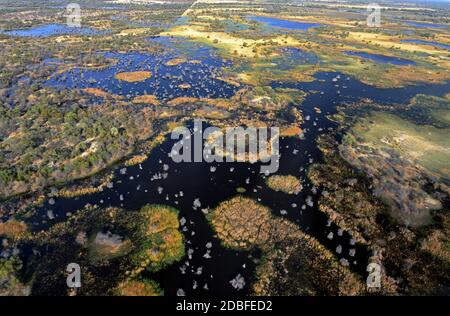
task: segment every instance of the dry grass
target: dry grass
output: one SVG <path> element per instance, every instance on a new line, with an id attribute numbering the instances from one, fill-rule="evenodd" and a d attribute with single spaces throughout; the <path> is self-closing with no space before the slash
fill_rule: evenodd
<path id="1" fill-rule="evenodd" d="M 151 281 L 144 281 L 129 280 L 119 283 L 117 290 L 119 295 L 124 296 L 162 296 L 162 291 L 155 282 Z"/>
<path id="2" fill-rule="evenodd" d="M 165 63 L 166 66 L 177 66 L 179 65 L 187 62 L 187 59 L 185 58 L 175 58 L 170 60 Z"/>
<path id="3" fill-rule="evenodd" d="M 302 189 L 302 185 L 299 179 L 291 175 L 272 175 L 274 176 L 270 176 L 267 180 L 267 183 L 268 187 L 272 189 L 272 190 L 279 191 L 289 194 L 298 194 Z"/>
<path id="4" fill-rule="evenodd" d="M 257 280 L 253 285 L 253 292 L 258 295 L 284 295 L 294 290 L 296 295 L 303 294 L 313 295 L 319 289 L 332 295 L 338 294 L 353 295 L 361 293 L 363 288 L 360 280 L 345 267 L 341 266 L 332 254 L 315 239 L 299 230 L 296 225 L 286 220 L 273 216 L 269 209 L 248 198 L 238 196 L 220 204 L 213 212 L 209 214 L 209 218 L 217 234 L 218 238 L 222 240 L 225 246 L 238 249 L 247 249 L 258 248 L 262 250 L 265 258 L 262 263 L 257 269 Z M 296 276 L 298 269 L 304 269 L 308 282 L 299 289 L 296 285 Z M 296 254 L 300 254 L 305 260 L 297 262 Z M 292 259 L 298 264 L 297 268 L 292 269 Z M 336 289 L 337 277 L 343 282 Z M 280 288 L 276 285 L 279 281 L 285 285 Z"/>
<path id="5" fill-rule="evenodd" d="M 24 235 L 27 230 L 27 226 L 24 222 L 15 220 L 16 219 L 11 219 L 5 222 L 0 222 L 0 236 L 4 236 L 12 238 L 18 238 Z"/>
<path id="6" fill-rule="evenodd" d="M 152 95 L 142 95 L 134 98 L 132 101 L 135 104 L 145 104 L 156 105 L 154 106 L 160 105 L 160 101 L 158 100 L 156 96 Z"/>
<path id="7" fill-rule="evenodd" d="M 128 82 L 139 82 L 151 78 L 152 74 L 150 71 L 138 71 L 134 72 L 127 72 L 117 73 L 115 76 L 116 79 Z"/>

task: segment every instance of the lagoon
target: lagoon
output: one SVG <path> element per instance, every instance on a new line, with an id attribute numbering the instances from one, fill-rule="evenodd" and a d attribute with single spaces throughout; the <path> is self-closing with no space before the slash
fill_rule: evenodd
<path id="1" fill-rule="evenodd" d="M 101 53 L 105 58 L 117 60 L 113 66 L 102 69 L 95 69 L 75 68 L 61 74 L 55 74 L 46 84 L 50 86 L 71 89 L 98 88 L 113 94 L 121 95 L 129 99 L 137 96 L 149 94 L 154 95 L 160 100 L 167 100 L 179 97 L 212 98 L 229 98 L 237 91 L 237 87 L 220 79 L 223 69 L 230 66 L 231 62 L 224 60 L 216 55 L 214 49 L 174 38 L 164 37 L 150 38 L 149 41 L 164 48 L 164 54 L 132 52 L 128 53 L 111 52 Z M 119 80 L 114 76 L 118 73 L 137 71 L 151 71 L 152 77 L 139 82 L 128 82 Z M 180 60 L 178 65 L 170 65 L 169 61 Z"/>
<path id="2" fill-rule="evenodd" d="M 62 24 L 48 24 L 26 29 L 21 29 L 1 32 L 4 34 L 17 37 L 48 37 L 58 35 L 90 35 L 88 36 L 96 35 L 105 34 L 105 31 L 96 30 L 92 28 L 82 27 L 70 27 L 66 25 Z"/>
<path id="3" fill-rule="evenodd" d="M 306 31 L 310 29 L 311 28 L 322 26 L 322 24 L 315 23 L 311 23 L 295 21 L 286 20 L 282 19 L 266 17 L 258 16 L 251 16 L 246 18 L 249 20 L 267 24 L 268 26 L 292 30 L 297 30 Z"/>
<path id="4" fill-rule="evenodd" d="M 388 56 L 377 54 L 373 54 L 365 52 L 350 51 L 346 51 L 345 54 L 351 56 L 357 56 L 363 58 L 372 60 L 378 63 L 381 63 L 397 65 L 401 66 L 412 65 L 417 64 L 413 61 L 406 59 L 396 57 Z"/>

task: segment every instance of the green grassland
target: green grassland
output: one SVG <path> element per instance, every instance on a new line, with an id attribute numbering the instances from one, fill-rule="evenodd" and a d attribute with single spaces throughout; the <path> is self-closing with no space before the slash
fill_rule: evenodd
<path id="1" fill-rule="evenodd" d="M 374 193 L 392 207 L 392 215 L 402 223 L 420 226 L 432 222 L 431 211 L 443 208 L 442 197 L 449 193 L 450 173 L 449 163 L 450 159 L 450 128 L 446 119 L 450 111 L 450 102 L 445 98 L 417 95 L 409 104 L 396 106 L 387 108 L 382 106 L 373 104 L 356 106 L 359 113 L 350 110 L 344 119 L 349 121 L 350 128 L 344 136 L 340 151 L 343 158 L 352 165 L 366 174 L 374 184 Z M 431 191 L 424 189 L 430 184 L 435 188 Z"/>
<path id="2" fill-rule="evenodd" d="M 446 180 L 450 180 L 450 170 L 449 166 L 450 156 L 450 128 L 439 129 L 428 125 L 423 126 L 417 125 L 399 117 L 388 113 L 372 113 L 369 117 L 362 120 L 353 128 L 353 132 L 362 138 L 363 143 L 369 143 L 374 147 L 388 147 L 398 150 L 401 155 L 406 158 L 416 162 L 430 172 Z M 449 116 L 450 109 L 444 113 Z"/>

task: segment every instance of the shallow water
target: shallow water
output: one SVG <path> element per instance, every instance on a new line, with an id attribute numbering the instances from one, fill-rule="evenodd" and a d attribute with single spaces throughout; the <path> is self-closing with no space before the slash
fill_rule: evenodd
<path id="1" fill-rule="evenodd" d="M 373 54 L 365 52 L 347 51 L 344 53 L 347 55 L 353 56 L 357 56 L 363 58 L 372 60 L 379 63 L 386 63 L 390 64 L 403 66 L 404 65 L 413 65 L 417 64 L 413 61 L 406 59 L 395 57 L 388 56 L 377 54 Z"/>
<path id="2" fill-rule="evenodd" d="M 120 207 L 129 211 L 137 210 L 145 204 L 154 203 L 170 205 L 180 210 L 180 216 L 187 220 L 185 227 L 186 251 L 190 248 L 194 250 L 191 259 L 186 258 L 158 273 L 148 275 L 160 283 L 167 295 L 175 295 L 178 289 L 183 289 L 187 295 L 240 295 L 248 293 L 255 269 L 254 259 L 258 257 L 258 253 L 240 252 L 224 248 L 215 237 L 201 209 L 210 211 L 221 202 L 237 194 L 235 189 L 243 186 L 246 190 L 245 195 L 272 209 L 274 215 L 284 217 L 298 224 L 301 229 L 315 237 L 341 259 L 347 260 L 353 270 L 364 276 L 368 253 L 363 246 L 350 244 L 351 235 L 347 232 L 340 232 L 339 227 L 328 221 L 326 216 L 317 210 L 317 204 L 321 191 L 313 187 L 306 176 L 306 170 L 312 164 L 321 161 L 321 153 L 316 144 L 317 136 L 327 132 L 337 126 L 325 116 L 335 113 L 337 104 L 369 97 L 381 103 L 405 103 L 417 93 L 442 95 L 448 91 L 450 84 L 413 86 L 399 89 L 379 89 L 364 84 L 350 77 L 337 73 L 318 73 L 316 81 L 304 83 L 273 83 L 272 87 L 296 88 L 312 92 L 298 108 L 302 110 L 305 120 L 301 127 L 306 132 L 303 140 L 291 138 L 282 139 L 280 143 L 280 168 L 277 174 L 291 174 L 303 180 L 304 189 L 299 195 L 290 195 L 270 190 L 265 183 L 265 177 L 259 173 L 259 164 L 239 163 L 174 163 L 169 156 L 174 141 L 168 140 L 153 151 L 148 159 L 140 165 L 127 168 L 126 175 L 118 172 L 124 166 L 118 166 L 115 172 L 114 188 L 106 189 L 102 192 L 70 199 L 57 199 L 55 205 L 45 204 L 38 216 L 33 217 L 33 229 L 38 230 L 65 220 L 68 212 L 74 212 L 88 204 L 104 207 L 111 206 Z M 238 292 L 228 282 L 238 274 L 243 275 L 246 281 L 246 287 Z M 207 242 L 212 242 L 211 259 L 204 258 Z M 47 217 L 48 210 L 52 210 L 55 218 L 50 221 Z M 195 210 L 193 204 L 197 198 L 202 206 Z M 350 249 L 356 249 L 356 256 L 349 256 Z M 342 254 L 336 254 L 337 246 L 342 246 Z M 326 238 L 331 231 L 334 236 L 333 241 Z M 316 113 L 313 107 L 319 107 L 323 113 Z M 195 273 L 202 266 L 202 274 Z M 212 166 L 216 168 L 214 172 L 210 171 Z M 158 188 L 162 188 L 162 192 L 158 193 Z M 161 175 L 156 180 L 155 175 Z M 204 288 L 207 283 L 208 289 Z"/>
<path id="3" fill-rule="evenodd" d="M 215 98 L 229 98 L 237 91 L 237 87 L 218 79 L 222 73 L 222 68 L 230 67 L 231 63 L 215 55 L 215 51 L 211 48 L 188 42 L 182 42 L 176 39 L 164 37 L 151 39 L 149 40 L 166 48 L 164 53 L 143 53 L 135 52 L 125 53 L 111 52 L 103 53 L 104 57 L 115 59 L 119 62 L 113 66 L 99 70 L 93 70 L 77 68 L 53 77 L 46 83 L 51 86 L 71 89 L 90 88 L 98 88 L 113 94 L 124 96 L 128 99 L 140 95 L 148 94 L 157 96 L 158 100 L 167 100 L 180 97 Z M 131 83 L 113 78 L 118 72 L 149 71 L 153 74 L 150 78 L 139 82 Z M 175 66 L 170 66 L 165 63 L 179 57 L 187 59 L 182 64 Z M 188 88 L 179 85 L 183 84 L 189 84 Z"/>
<path id="4" fill-rule="evenodd" d="M 66 25 L 62 24 L 48 24 L 34 27 L 29 29 L 23 29 L 8 31 L 3 32 L 4 34 L 12 36 L 21 37 L 48 37 L 58 35 L 98 35 L 105 34 L 105 31 L 101 31 L 86 27 L 70 27 Z"/>
<path id="5" fill-rule="evenodd" d="M 297 30 L 306 31 L 310 29 L 311 28 L 322 26 L 322 24 L 293 21 L 275 18 L 266 17 L 260 16 L 251 16 L 246 18 L 249 19 L 249 20 L 267 24 L 268 26 L 292 30 Z"/>
<path id="6" fill-rule="evenodd" d="M 286 218 L 297 224 L 304 231 L 316 238 L 339 258 L 347 260 L 353 270 L 365 277 L 368 252 L 361 245 L 351 245 L 351 235 L 332 223 L 316 208 L 321 192 L 310 183 L 306 175 L 309 166 L 322 160 L 321 153 L 316 144 L 317 137 L 335 128 L 335 124 L 326 117 L 336 112 L 336 106 L 343 102 L 369 98 L 382 103 L 405 103 L 417 93 L 443 95 L 449 91 L 450 83 L 439 85 L 426 84 L 397 89 L 381 89 L 366 85 L 351 77 L 337 73 L 318 73 L 314 82 L 273 82 L 272 87 L 297 88 L 310 93 L 303 103 L 295 106 L 302 110 L 305 120 L 301 127 L 304 131 L 304 139 L 285 138 L 280 141 L 280 167 L 278 174 L 290 174 L 302 179 L 304 190 L 296 196 L 270 190 L 265 183 L 266 179 L 259 171 L 259 164 L 239 163 L 174 163 L 169 156 L 174 140 L 168 140 L 153 150 L 148 159 L 140 165 L 128 167 L 125 174 L 120 173 L 121 166 L 116 167 L 113 189 L 106 188 L 101 192 L 74 198 L 59 198 L 51 206 L 47 200 L 44 205 L 28 222 L 33 231 L 42 230 L 67 219 L 68 213 L 73 213 L 89 204 L 105 208 L 110 206 L 119 207 L 127 211 L 136 211 L 146 204 L 164 204 L 180 209 L 180 217 L 187 219 L 184 234 L 186 242 L 186 251 L 193 248 L 192 259 L 186 257 L 180 262 L 149 276 L 159 282 L 167 295 L 174 295 L 181 288 L 189 295 L 239 295 L 248 294 L 259 254 L 255 252 L 236 251 L 224 248 L 216 238 L 202 211 L 210 211 L 223 201 L 237 195 L 236 188 L 241 187 L 246 189 L 245 195 L 272 209 L 274 215 Z M 156 54 L 128 53 L 129 54 L 109 53 L 105 56 L 118 59 L 118 64 L 104 70 L 76 70 L 66 78 L 54 77 L 48 84 L 64 87 L 98 87 L 114 93 L 131 96 L 146 93 L 152 93 L 163 99 L 171 96 L 230 97 L 236 90 L 220 80 L 204 85 L 220 68 L 231 65 L 215 55 L 213 50 L 188 42 L 165 38 L 150 39 L 168 49 L 163 57 Z M 112 76 L 119 71 L 151 70 L 154 74 L 152 78 L 137 84 L 118 83 Z M 164 66 L 165 61 L 184 55 L 189 61 L 201 59 L 201 64 L 189 62 L 181 67 Z M 241 290 L 235 290 L 229 282 L 238 274 L 244 275 L 246 286 Z M 177 90 L 174 86 L 177 82 L 192 82 L 192 89 Z M 51 285 L 52 294 L 64 293 L 66 289 L 63 282 L 61 285 Z M 59 250 L 49 247 L 41 249 L 42 255 L 50 256 Z M 113 280 L 117 277 L 114 269 L 103 271 L 105 277 Z M 208 242 L 212 243 L 211 258 L 204 258 Z M 197 198 L 202 206 L 194 210 L 193 204 Z M 285 54 L 300 54 L 304 52 L 288 50 Z M 342 254 L 335 253 L 338 246 L 342 246 Z M 350 249 L 356 249 L 356 256 L 350 256 Z M 323 113 L 317 113 L 313 107 L 319 107 Z M 326 238 L 331 232 L 335 237 L 331 240 Z M 49 220 L 48 211 L 55 216 Z M 176 78 L 164 78 L 163 74 L 171 76 Z M 67 253 L 68 258 L 78 254 Z M 202 274 L 196 274 L 201 266 Z M 23 255 L 32 256 L 24 250 Z"/>
<path id="7" fill-rule="evenodd" d="M 169 140 L 154 150 L 148 160 L 140 165 L 127 168 L 126 174 L 121 174 L 119 170 L 122 166 L 115 171 L 114 189 L 105 189 L 103 192 L 71 199 L 57 199 L 54 205 L 45 204 L 39 217 L 33 218 L 35 231 L 66 219 L 67 211 L 72 213 L 88 204 L 95 205 L 120 207 L 126 210 L 137 210 L 145 204 L 164 204 L 172 206 L 180 210 L 180 216 L 187 220 L 187 229 L 184 233 L 186 241 L 186 250 L 192 248 L 194 252 L 190 261 L 186 258 L 161 272 L 149 276 L 160 282 L 167 295 L 174 295 L 180 287 L 189 295 L 211 294 L 218 295 L 235 295 L 248 293 L 255 267 L 253 260 L 258 255 L 240 251 L 235 251 L 222 247 L 219 240 L 213 237 L 213 233 L 201 209 L 211 210 L 221 202 L 236 195 L 236 188 L 243 187 L 247 190 L 244 194 L 271 208 L 275 216 L 282 216 L 296 223 L 305 231 L 316 237 L 333 251 L 339 245 L 343 247 L 342 257 L 348 260 L 354 269 L 364 272 L 366 253 L 362 247 L 350 245 L 350 235 L 344 231 L 340 237 L 337 226 L 328 222 L 325 215 L 317 211 L 317 200 L 320 195 L 320 191 L 312 187 L 306 176 L 307 167 L 320 159 L 320 152 L 315 145 L 316 136 L 335 125 L 321 114 L 317 114 L 312 108 L 304 108 L 305 114 L 311 118 L 302 126 L 306 129 L 305 140 L 288 138 L 281 141 L 281 157 L 279 174 L 294 174 L 303 180 L 304 190 L 298 195 L 290 195 L 270 190 L 265 183 L 265 177 L 258 172 L 260 164 L 238 163 L 174 163 L 168 156 L 174 142 Z M 242 291 L 235 290 L 228 282 L 238 274 L 244 275 L 247 285 Z M 207 242 L 212 242 L 211 259 L 204 258 Z M 51 221 L 47 218 L 47 211 L 51 209 L 56 218 Z M 166 178 L 151 180 L 154 174 L 166 174 Z M 201 207 L 194 211 L 193 204 L 195 199 L 199 199 Z M 351 248 L 357 249 L 356 257 L 350 257 L 348 253 Z M 335 237 L 332 241 L 325 238 L 332 231 Z M 200 266 L 203 270 L 201 275 L 194 274 Z M 194 281 L 199 284 L 199 288 L 193 289 Z M 158 194 L 158 188 L 163 188 L 162 194 Z M 203 288 L 204 284 L 208 284 L 208 291 Z M 311 198 L 312 205 L 305 202 Z M 211 167 L 216 167 L 215 171 L 211 173 Z M 184 266 L 186 274 L 181 273 Z M 184 196 L 178 196 L 181 190 Z M 286 210 L 285 216 L 280 212 Z"/>

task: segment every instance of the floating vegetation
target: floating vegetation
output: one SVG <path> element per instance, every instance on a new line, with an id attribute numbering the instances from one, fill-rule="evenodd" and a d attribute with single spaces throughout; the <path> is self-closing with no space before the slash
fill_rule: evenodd
<path id="1" fill-rule="evenodd" d="M 10 219 L 5 222 L 0 222 L 0 236 L 5 236 L 14 239 L 22 237 L 22 236 L 27 232 L 28 228 L 25 222 L 16 220 L 14 219 Z"/>
<path id="2" fill-rule="evenodd" d="M 264 255 L 263 260 L 257 270 L 257 280 L 253 285 L 253 292 L 258 295 L 335 295 L 339 294 L 348 295 L 362 294 L 364 287 L 361 281 L 346 267 L 342 266 L 334 256 L 315 239 L 300 231 L 296 225 L 284 219 L 278 218 L 272 215 L 269 209 L 248 198 L 237 196 L 220 204 L 214 211 L 208 214 L 208 218 L 217 234 L 218 238 L 228 247 L 244 250 L 255 248 L 261 249 Z M 238 288 L 243 281 L 238 277 L 230 282 Z"/>
<path id="3" fill-rule="evenodd" d="M 139 227 L 138 235 L 140 240 L 137 251 L 131 257 L 137 268 L 130 275 L 138 274 L 146 269 L 150 271 L 157 271 L 181 259 L 184 255 L 184 247 L 183 236 L 179 230 L 180 223 L 178 217 L 178 211 L 170 207 L 161 205 L 146 205 L 139 211 L 142 218 L 142 222 Z"/>
<path id="4" fill-rule="evenodd" d="M 47 86 L 58 87 L 63 87 L 67 89 L 83 89 L 90 88 L 99 89 L 114 95 L 120 96 L 127 100 L 143 95 L 154 95 L 161 101 L 165 101 L 179 97 L 213 98 L 227 98 L 232 96 L 238 88 L 232 84 L 216 79 L 222 75 L 223 71 L 222 67 L 229 66 L 231 62 L 215 57 L 211 49 L 200 52 L 204 55 L 201 63 L 181 62 L 190 60 L 185 56 L 191 52 L 180 51 L 172 47 L 162 54 L 151 52 L 97 52 L 97 55 L 107 60 L 112 60 L 116 62 L 108 64 L 108 67 L 94 68 L 60 66 L 58 72 L 47 81 Z M 194 54 L 200 49 L 191 48 Z M 156 42 L 153 38 L 151 42 Z"/>
<path id="5" fill-rule="evenodd" d="M 302 1 L 302 6 L 282 2 L 222 1 L 190 7 L 185 17 L 178 17 L 187 7 L 185 1 L 149 5 L 133 0 L 110 6 L 94 3 L 83 9 L 83 27 L 73 28 L 59 24 L 65 4 L 39 6 L 39 1 L 2 1 L 0 37 L 0 295 L 119 295 L 142 296 L 167 295 L 273 295 L 446 294 L 450 285 L 449 257 L 450 214 L 449 210 L 449 95 L 441 97 L 449 89 L 448 10 L 442 6 L 391 3 L 390 22 L 379 28 L 368 28 L 355 0 L 337 9 L 335 3 L 324 1 L 319 5 Z M 177 126 L 191 127 L 192 119 L 203 120 L 208 127 L 280 128 L 279 158 L 280 176 L 259 174 L 250 154 L 231 167 L 226 163 L 177 164 L 172 161 L 170 132 Z M 381 265 L 381 289 L 366 290 L 367 262 Z M 68 262 L 81 266 L 82 288 L 69 290 L 66 283 Z M 236 138 L 237 147 L 253 143 L 250 138 Z M 204 140 L 204 145 L 219 139 L 216 133 Z M 234 157 L 234 153 L 216 150 L 221 157 Z"/>
<path id="6" fill-rule="evenodd" d="M 241 194 L 246 192 L 247 190 L 243 187 L 238 187 L 237 189 L 236 187 L 236 192 L 238 193 L 242 193 Z"/>
<path id="7" fill-rule="evenodd" d="M 150 71 L 137 71 L 133 72 L 126 72 L 118 73 L 114 76 L 116 79 L 128 82 L 138 82 L 146 80 L 150 78 L 151 78 L 152 74 Z"/>
<path id="8" fill-rule="evenodd" d="M 183 89 L 190 89 L 191 87 L 191 85 L 187 83 L 183 83 L 177 86 L 180 88 Z"/>
<path id="9" fill-rule="evenodd" d="M 117 295 L 124 296 L 161 296 L 165 293 L 163 291 L 156 282 L 152 280 L 145 279 L 143 280 L 130 280 L 124 281 L 119 284 L 117 288 Z"/>
<path id="10" fill-rule="evenodd" d="M 136 104 L 145 104 L 156 105 L 160 105 L 160 101 L 158 100 L 156 96 L 152 95 L 140 95 L 142 96 L 138 96 L 133 99 L 132 102 Z"/>
<path id="11" fill-rule="evenodd" d="M 291 175 L 273 175 L 269 177 L 268 177 L 266 181 L 267 184 L 270 189 L 277 191 L 281 191 L 288 194 L 297 194 L 301 192 L 302 190 L 302 185 L 299 179 Z"/>
<path id="12" fill-rule="evenodd" d="M 165 63 L 166 66 L 177 66 L 186 62 L 187 62 L 187 59 L 185 58 L 175 58 L 170 60 Z"/>
<path id="13" fill-rule="evenodd" d="M 291 126 L 282 127 L 280 131 L 280 136 L 283 137 L 299 137 L 302 135 L 303 131 L 299 126 L 295 125 L 291 125 Z"/>
<path id="14" fill-rule="evenodd" d="M 137 154 L 132 157 L 124 162 L 124 165 L 128 167 L 131 166 L 137 165 L 144 162 L 144 161 L 148 159 L 148 156 L 144 154 Z"/>
<path id="15" fill-rule="evenodd" d="M 121 96 L 113 95 L 101 89 L 97 88 L 85 88 L 80 90 L 82 90 L 82 91 L 93 95 L 99 97 L 107 98 L 108 97 L 112 97 L 116 99 L 122 99 L 122 97 Z"/>

